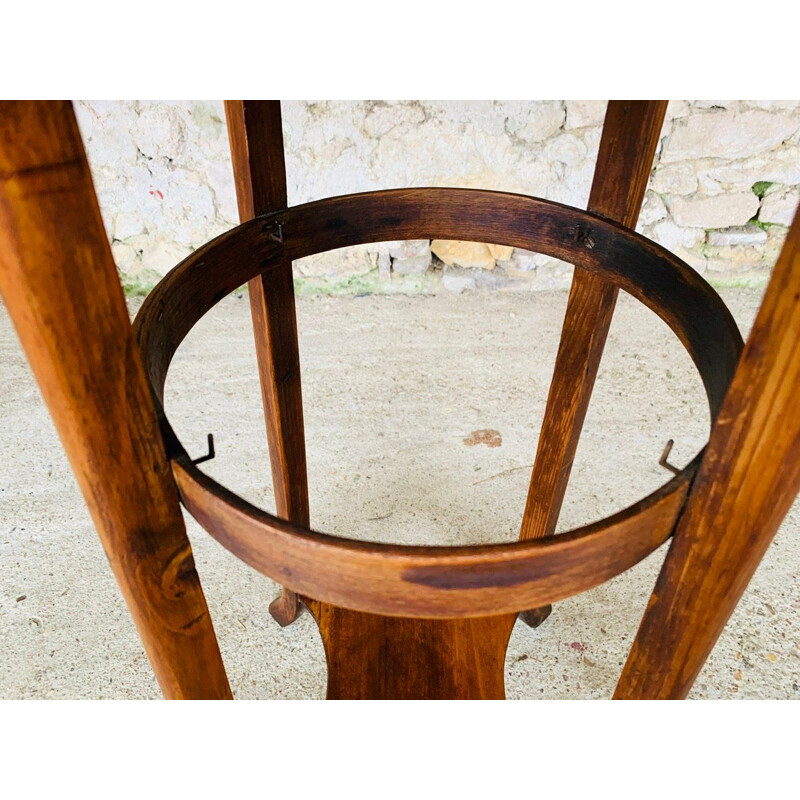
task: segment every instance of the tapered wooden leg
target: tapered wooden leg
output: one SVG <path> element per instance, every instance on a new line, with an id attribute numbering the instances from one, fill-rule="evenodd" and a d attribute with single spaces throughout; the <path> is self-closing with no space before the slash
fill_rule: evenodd
<path id="1" fill-rule="evenodd" d="M 777 264 L 732 383 L 712 432 L 708 447 L 618 685 L 615 698 L 678 699 L 686 696 L 800 488 L 800 218 L 797 214 Z"/>
<path id="2" fill-rule="evenodd" d="M 256 277 L 248 283 L 277 512 L 278 516 L 302 526 L 309 525 L 308 491 L 299 356 L 294 293 L 291 261 L 286 262 L 271 270 L 269 292 L 265 291 L 262 276 Z M 242 221 L 286 207 L 287 197 L 280 101 L 226 101 L 225 105 L 240 216 Z M 271 615 L 283 626 L 290 624 L 302 610 L 297 595 L 286 588 L 270 606 Z M 272 234 L 280 239 L 282 232 L 277 226 Z"/>
<path id="3" fill-rule="evenodd" d="M 107 556 L 135 622 L 164 695 L 168 698 L 231 698 L 231 693 L 184 526 L 178 499 L 121 288 L 106 236 L 72 107 L 66 102 L 4 102 L 0 102 L 0 289 L 89 508 Z"/>
<path id="4" fill-rule="evenodd" d="M 292 270 L 290 261 L 271 273 L 269 293 L 265 289 L 260 276 L 249 283 L 251 310 L 255 335 L 273 478 L 277 515 L 305 527 L 309 526 L 309 512 L 302 400 Z M 280 625 L 285 626 L 294 621 L 302 610 L 296 593 L 284 588 L 278 598 L 270 604 L 270 613 Z"/>
<path id="5" fill-rule="evenodd" d="M 576 269 L 571 288 L 554 373 L 549 393 L 520 534 L 523 540 L 553 535 L 555 530 L 612 317 L 618 292 L 616 287 L 594 275 Z M 630 228 L 635 226 L 643 200 L 666 110 L 667 101 L 610 101 L 607 109 L 588 209 L 617 221 Z M 536 627 L 550 614 L 550 607 L 522 612 L 521 618 Z M 591 231 L 584 234 L 586 247 L 591 247 Z"/>

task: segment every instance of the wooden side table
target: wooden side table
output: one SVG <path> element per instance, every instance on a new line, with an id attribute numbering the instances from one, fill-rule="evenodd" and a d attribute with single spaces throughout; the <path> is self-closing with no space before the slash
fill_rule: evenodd
<path id="1" fill-rule="evenodd" d="M 459 189 L 403 189 L 333 198 L 287 208 L 279 102 L 231 101 L 226 105 L 242 224 L 205 245 L 171 271 L 148 297 L 131 329 L 73 112 L 68 102 L 0 103 L 0 289 L 42 390 L 164 694 L 176 698 L 229 698 L 231 694 L 181 516 L 179 500 L 204 528 L 235 555 L 286 587 L 270 610 L 285 625 L 307 604 L 320 628 L 328 661 L 330 698 L 503 698 L 504 653 L 517 613 L 539 625 L 551 604 L 616 576 L 674 537 L 614 696 L 622 698 L 685 697 L 800 486 L 800 220 L 791 229 L 746 347 L 722 301 L 701 277 L 672 254 L 634 232 L 667 104 L 661 101 L 609 103 L 588 212 L 522 195 Z M 519 541 L 475 547 L 403 547 L 340 539 L 310 529 L 298 352 L 291 261 L 330 249 L 377 241 L 421 238 L 460 239 L 509 245 L 558 257 L 576 267 Z M 705 386 L 713 425 L 708 446 L 653 494 L 609 518 L 555 537 L 555 526 L 619 288 L 643 302 L 666 322 L 687 349 Z M 257 509 L 205 475 L 180 444 L 162 408 L 163 388 L 171 358 L 190 329 L 213 305 L 245 282 L 249 284 L 278 516 Z"/>

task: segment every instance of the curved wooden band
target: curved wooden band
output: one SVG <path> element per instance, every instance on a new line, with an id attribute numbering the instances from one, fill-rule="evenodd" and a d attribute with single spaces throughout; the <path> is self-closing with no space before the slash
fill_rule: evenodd
<path id="1" fill-rule="evenodd" d="M 336 248 L 381 241 L 433 238 L 490 242 L 544 253 L 605 277 L 644 303 L 663 319 L 683 343 L 700 373 L 708 398 L 712 419 L 716 416 L 741 352 L 742 341 L 735 322 L 717 294 L 697 273 L 663 248 L 611 221 L 577 209 L 526 196 L 476 190 L 430 188 L 393 190 L 325 199 L 251 220 L 208 243 L 171 271 L 149 295 L 136 319 L 136 332 L 172 458 L 173 471 L 186 508 L 210 534 L 247 564 L 303 595 L 354 610 L 406 617 L 468 617 L 507 613 L 551 603 L 593 587 L 635 565 L 669 537 L 702 453 L 662 488 L 610 518 L 553 538 L 474 547 L 407 547 L 349 540 L 298 528 L 245 502 L 195 468 L 163 414 L 163 389 L 170 360 L 193 325 L 222 298 L 261 272 L 266 276 L 279 259 L 295 259 Z"/>

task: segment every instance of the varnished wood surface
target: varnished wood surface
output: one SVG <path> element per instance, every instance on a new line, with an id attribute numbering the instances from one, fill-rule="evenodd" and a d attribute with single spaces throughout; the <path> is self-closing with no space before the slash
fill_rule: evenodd
<path id="1" fill-rule="evenodd" d="M 309 526 L 309 511 L 305 440 L 297 328 L 291 260 L 283 259 L 272 266 L 268 292 L 263 274 L 251 278 L 248 285 L 275 497 L 277 516 L 301 526 Z M 280 101 L 235 101 L 224 101 L 240 217 L 243 222 L 260 215 L 287 207 L 287 192 Z M 295 620 L 300 610 L 297 595 L 285 589 L 269 608 L 273 616 L 283 626 Z M 280 237 L 280 229 L 276 226 L 272 234 Z"/>
<path id="2" fill-rule="evenodd" d="M 323 251 L 360 244 L 398 239 L 433 237 L 494 242 L 543 253 L 567 261 L 622 288 L 657 314 L 683 343 L 701 375 L 714 417 L 718 411 L 743 346 L 735 321 L 714 290 L 696 272 L 664 248 L 610 220 L 557 203 L 515 194 L 465 189 L 426 188 L 393 190 L 344 196 L 301 205 L 247 222 L 204 245 L 170 272 L 145 301 L 135 323 L 152 385 L 160 393 L 171 357 L 192 326 L 222 298 L 260 272 L 267 276 L 272 265 L 287 257 L 294 260 Z M 270 222 L 283 219 L 284 242 L 280 243 L 269 238 Z M 587 233 L 592 239 L 591 249 L 583 243 Z"/>
<path id="3" fill-rule="evenodd" d="M 174 473 L 187 511 L 220 543 L 253 568 L 304 595 L 347 608 L 389 615 L 430 618 L 459 618 L 515 612 L 562 599 L 595 586 L 628 569 L 662 544 L 669 536 L 687 488 L 688 476 L 679 476 L 652 496 L 608 519 L 547 540 L 463 547 L 414 547 L 357 541 L 295 528 L 238 498 L 193 467 L 182 455 L 173 462 Z"/>
<path id="4" fill-rule="evenodd" d="M 0 290 L 85 498 L 107 556 L 135 622 L 164 695 L 169 698 L 230 698 L 230 691 L 190 547 L 149 390 L 94 193 L 91 178 L 71 105 L 65 102 L 4 102 L 0 102 Z"/>
<path id="5" fill-rule="evenodd" d="M 504 653 L 518 608 L 540 606 L 601 582 L 634 564 L 670 535 L 678 519 L 677 531 L 616 692 L 617 697 L 685 697 L 800 486 L 800 221 L 795 220 L 732 385 L 741 342 L 733 321 L 715 293 L 692 271 L 669 253 L 599 216 L 520 196 L 462 190 L 402 190 L 338 198 L 263 215 L 202 248 L 167 276 L 144 305 L 136 327 L 146 369 L 137 352 L 71 107 L 65 103 L 0 103 L 0 289 L 42 390 L 160 684 L 167 697 L 231 697 L 183 524 L 169 462 L 186 506 L 219 540 L 244 560 L 294 589 L 332 602 L 309 601 L 322 633 L 329 667 L 329 698 L 502 698 Z M 320 251 L 366 242 L 418 238 L 462 239 L 512 245 L 569 260 L 593 280 L 628 291 L 655 311 L 678 334 L 701 374 L 715 423 L 708 449 L 657 492 L 613 517 L 559 537 L 477 547 L 418 548 L 350 541 L 309 531 L 307 518 L 297 525 L 256 510 L 207 477 L 191 463 L 163 415 L 163 383 L 174 351 L 200 316 L 244 281 L 259 278 L 265 317 L 254 317 L 269 367 L 267 386 L 291 381 L 294 355 L 280 363 L 285 338 L 296 331 L 285 304 L 290 261 Z M 281 418 L 281 408 L 300 403 L 298 366 L 297 391 L 265 399 L 271 441 L 284 442 L 282 502 L 292 507 L 290 453 L 298 431 Z M 625 133 L 619 135 L 619 171 L 632 168 L 625 199 L 612 179 L 595 184 L 608 194 L 592 198 L 596 212 L 607 202 L 635 206 L 642 161 L 626 157 Z M 600 302 L 586 352 L 592 363 L 603 348 L 594 341 L 610 314 Z M 581 429 L 581 400 L 561 430 L 567 444 Z M 267 163 L 246 167 L 249 179 L 266 169 L 268 183 L 280 173 Z M 269 310 L 271 293 L 283 300 Z"/>
<path id="6" fill-rule="evenodd" d="M 800 214 L 796 217 L 777 263 L 733 381 L 713 429 L 707 451 L 617 687 L 616 698 L 685 698 L 800 488 Z"/>
<path id="7" fill-rule="evenodd" d="M 409 619 L 361 613 L 321 603 L 318 622 L 325 647 L 328 666 L 327 699 L 482 699 L 505 700 L 504 681 L 505 654 L 515 619 L 515 614 L 471 619 Z"/>
<path id="8" fill-rule="evenodd" d="M 552 535 L 555 531 L 617 298 L 619 288 L 601 275 L 575 270 L 543 421 L 520 533 L 523 540 Z M 635 227 L 643 200 L 667 106 L 667 101 L 610 101 L 607 110 L 588 207 L 591 211 L 614 220 L 631 229 Z"/>
<path id="9" fill-rule="evenodd" d="M 245 221 L 257 216 L 284 208 L 288 205 L 287 197 L 286 174 L 280 101 L 258 101 L 226 100 L 224 103 L 240 218 Z"/>
<path id="10" fill-rule="evenodd" d="M 322 201 L 279 212 L 284 225 L 284 243 L 269 240 L 263 228 L 276 214 L 247 223 L 200 249 L 175 270 L 151 293 L 136 321 L 149 374 L 158 398 L 172 353 L 195 322 L 208 308 L 259 270 L 268 278 L 270 264 L 275 260 L 368 241 L 429 237 L 491 241 L 534 250 L 572 261 L 629 290 L 659 314 L 684 342 L 703 379 L 714 415 L 734 370 L 741 344 L 735 324 L 715 293 L 696 273 L 662 248 L 608 220 L 552 203 L 521 196 L 471 190 L 426 189 L 372 193 Z M 613 519 L 549 541 L 519 542 L 475 548 L 402 548 L 342 540 L 287 525 L 235 497 L 194 468 L 174 441 L 175 472 L 186 506 L 213 535 L 251 565 L 302 594 L 356 610 L 410 616 L 476 616 L 515 611 L 565 597 L 596 584 L 634 564 L 668 537 L 696 462 L 660 490 Z M 594 245 L 588 249 L 579 232 L 590 230 Z"/>

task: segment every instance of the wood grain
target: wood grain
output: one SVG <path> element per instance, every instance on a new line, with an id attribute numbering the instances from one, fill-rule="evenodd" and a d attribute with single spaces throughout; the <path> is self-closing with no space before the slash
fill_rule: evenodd
<path id="1" fill-rule="evenodd" d="M 520 195 L 466 190 L 412 189 L 339 197 L 287 209 L 279 104 L 233 100 L 227 107 L 240 208 L 245 223 L 201 248 L 172 271 L 146 299 L 132 333 L 71 106 L 63 102 L 0 102 L 0 290 L 43 393 L 165 697 L 229 698 L 231 694 L 178 505 L 176 485 L 187 508 L 216 539 L 250 565 L 289 587 L 274 613 L 289 622 L 296 613 L 296 592 L 307 600 L 322 633 L 329 670 L 328 698 L 502 698 L 505 649 L 519 608 L 541 608 L 598 584 L 635 564 L 676 532 L 614 697 L 684 698 L 800 487 L 800 216 L 793 224 L 744 353 L 736 325 L 715 292 L 681 260 L 629 230 L 636 222 L 665 105 L 657 101 L 610 103 L 588 213 Z M 531 490 L 548 499 L 530 511 L 519 542 L 473 547 L 403 547 L 344 539 L 310 531 L 291 261 L 317 252 L 370 242 L 422 238 L 491 242 L 541 252 L 577 265 L 545 421 L 553 441 L 540 447 Z M 709 447 L 660 489 L 610 518 L 552 538 L 616 297 L 622 287 L 661 317 L 684 344 L 706 388 L 713 426 Z M 279 516 L 252 507 L 199 471 L 176 438 L 163 409 L 163 387 L 172 356 L 192 326 L 224 296 L 252 280 L 253 314 Z"/>
<path id="2" fill-rule="evenodd" d="M 574 459 L 616 302 L 618 287 L 598 274 L 575 270 L 536 454 L 520 535 L 523 540 L 552 535 L 555 531 Z M 607 110 L 588 207 L 591 211 L 619 222 L 627 228 L 634 228 L 639 215 L 667 105 L 666 101 L 610 101 Z M 590 233 L 583 233 L 585 245 L 595 246 Z"/>
<path id="3" fill-rule="evenodd" d="M 465 547 L 413 547 L 357 541 L 296 528 L 238 498 L 192 466 L 182 455 L 173 460 L 174 472 L 186 509 L 214 538 L 245 563 L 274 580 L 281 581 L 299 594 L 349 609 L 393 616 L 429 618 L 453 618 L 497 615 L 560 600 L 593 587 L 630 568 L 669 538 L 687 489 L 688 477 L 683 475 L 644 500 L 606 520 L 545 540 Z"/>
<path id="4" fill-rule="evenodd" d="M 410 619 L 367 614 L 323 604 L 318 622 L 325 647 L 328 670 L 327 699 L 480 699 L 505 700 L 504 681 L 505 654 L 516 615 L 470 619 Z"/>
<path id="5" fill-rule="evenodd" d="M 800 214 L 796 216 L 771 279 L 738 368 L 713 429 L 707 450 L 616 690 L 615 698 L 677 699 L 686 696 L 800 488 L 800 270 Z"/>
<path id="6" fill-rule="evenodd" d="M 269 291 L 264 286 L 264 276 L 258 275 L 250 279 L 248 286 L 270 456 L 277 515 L 300 526 L 309 526 L 309 510 L 304 424 L 295 303 L 291 260 L 283 259 L 272 266 Z M 239 101 L 225 101 L 225 106 L 240 218 L 243 222 L 260 215 L 287 207 L 287 192 L 280 101 Z M 283 626 L 290 624 L 300 613 L 299 598 L 286 588 L 270 606 L 271 615 Z M 275 224 L 273 235 L 280 236 L 279 222 Z"/>
<path id="7" fill-rule="evenodd" d="M 72 107 L 66 102 L 4 102 L 0 102 L 0 290 L 89 508 L 107 556 L 132 615 L 164 695 L 168 698 L 230 698 L 231 693 L 186 534 L 173 478 L 166 458 L 152 400 L 98 207 Z"/>
<path id="8" fill-rule="evenodd" d="M 249 221 L 207 243 L 169 273 L 145 301 L 136 322 L 153 386 L 161 386 L 173 352 L 197 320 L 225 296 L 256 274 L 268 275 L 271 266 L 286 258 L 294 260 L 332 249 L 393 239 L 433 237 L 493 242 L 531 250 L 574 263 L 578 269 L 593 273 L 625 290 L 657 314 L 683 343 L 703 379 L 712 414 L 716 416 L 741 352 L 742 340 L 733 318 L 714 290 L 692 269 L 667 250 L 611 220 L 556 203 L 520 195 L 479 190 L 428 188 L 364 193 L 317 201 Z M 275 242 L 268 234 L 271 221 L 283 219 L 284 242 Z M 581 241 L 581 234 L 590 233 L 594 246 L 588 249 Z"/>
<path id="9" fill-rule="evenodd" d="M 552 535 L 555 531 L 618 295 L 617 287 L 590 273 L 576 271 L 573 278 L 557 355 L 520 531 L 521 540 Z M 634 228 L 638 218 L 667 105 L 666 101 L 610 101 L 607 108 L 588 209 Z M 519 617 L 531 627 L 538 627 L 551 613 L 551 607 L 523 611 Z"/>
<path id="10" fill-rule="evenodd" d="M 323 250 L 374 241 L 423 237 L 489 241 L 535 250 L 573 262 L 621 286 L 650 306 L 680 337 L 697 366 L 708 394 L 712 415 L 716 415 L 738 359 L 742 343 L 735 324 L 716 294 L 696 273 L 670 253 L 620 225 L 592 214 L 534 198 L 473 190 L 408 189 L 328 199 L 282 211 L 284 242 L 270 241 L 263 224 L 277 215 L 269 215 L 242 225 L 196 252 L 166 277 L 145 302 L 136 323 L 147 369 L 159 401 L 171 356 L 194 323 L 221 298 L 259 271 L 269 289 L 270 264 L 286 257 L 297 258 Z M 651 496 L 609 520 L 551 540 L 534 540 L 467 549 L 390 547 L 330 537 L 282 522 L 236 497 L 194 468 L 177 443 L 173 465 L 186 506 L 214 536 L 246 562 L 304 595 L 355 610 L 388 615 L 431 617 L 470 617 L 510 612 L 570 595 L 628 568 L 669 536 L 698 460 Z M 595 246 L 587 249 L 575 230 L 590 230 Z"/>

